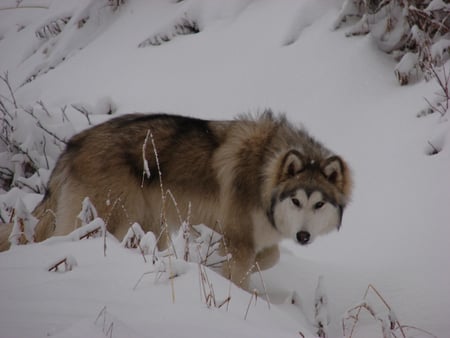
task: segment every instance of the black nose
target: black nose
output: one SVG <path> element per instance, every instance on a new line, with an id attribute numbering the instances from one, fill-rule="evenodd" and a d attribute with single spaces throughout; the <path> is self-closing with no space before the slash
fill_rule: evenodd
<path id="1" fill-rule="evenodd" d="M 309 232 L 305 231 L 301 231 L 297 233 L 296 236 L 298 242 L 303 245 L 307 244 L 309 241 L 311 236 Z"/>

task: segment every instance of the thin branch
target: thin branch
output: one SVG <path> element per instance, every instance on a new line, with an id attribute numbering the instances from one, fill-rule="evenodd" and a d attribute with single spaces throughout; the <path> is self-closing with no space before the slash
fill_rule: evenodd
<path id="1" fill-rule="evenodd" d="M 11 86 L 9 81 L 9 77 L 8 72 L 5 72 L 4 76 L 1 76 L 0 74 L 0 80 L 2 80 L 6 85 L 10 93 L 11 99 L 13 100 L 13 104 L 16 109 L 18 108 L 14 93 Z"/>
<path id="2" fill-rule="evenodd" d="M 46 151 L 46 139 L 44 135 L 42 135 L 43 137 L 43 153 L 46 163 L 46 169 L 50 169 L 48 158 Z"/>
<path id="3" fill-rule="evenodd" d="M 37 5 L 33 6 L 30 5 L 26 6 L 22 6 L 12 7 L 8 7 L 0 8 L 0 11 L 7 10 L 24 9 L 49 9 L 49 7 L 47 6 L 39 6 Z"/>
<path id="4" fill-rule="evenodd" d="M 434 155 L 439 153 L 441 151 L 435 147 L 430 141 L 427 141 L 427 142 L 433 150 L 430 154 L 429 152 L 429 155 Z"/>
<path id="5" fill-rule="evenodd" d="M 72 104 L 71 107 L 85 116 L 87 120 L 89 125 L 92 125 L 92 123 L 89 117 L 89 112 L 86 108 L 82 106 L 78 106 L 74 104 Z"/>
<path id="6" fill-rule="evenodd" d="M 32 108 L 28 108 L 26 109 L 22 109 L 36 120 L 36 125 L 45 132 L 49 135 L 53 137 L 58 141 L 61 143 L 66 144 L 68 143 L 66 141 L 62 139 L 54 133 L 52 132 L 42 125 L 41 121 L 35 116 Z"/>
<path id="7" fill-rule="evenodd" d="M 426 334 L 430 336 L 430 337 L 437 338 L 438 338 L 438 337 L 428 331 L 414 326 L 408 325 L 402 325 L 402 328 L 405 329 L 410 329 L 418 331 Z"/>
<path id="8" fill-rule="evenodd" d="M 36 102 L 38 103 L 38 104 L 47 115 L 47 116 L 51 117 L 51 115 L 47 108 L 43 102 L 43 101 L 40 100 Z"/>
<path id="9" fill-rule="evenodd" d="M 66 116 L 66 112 L 67 106 L 64 106 L 60 108 L 62 115 L 62 122 L 66 122 L 67 119 L 67 122 L 71 122 L 70 121 L 67 115 Z"/>

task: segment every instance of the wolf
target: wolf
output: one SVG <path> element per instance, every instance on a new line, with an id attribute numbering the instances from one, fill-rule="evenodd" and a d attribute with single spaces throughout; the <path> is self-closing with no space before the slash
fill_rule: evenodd
<path id="1" fill-rule="evenodd" d="M 205 224 L 212 227 L 219 222 L 224 239 L 221 252 L 231 254 L 231 264 L 224 264 L 222 274 L 244 289 L 248 289 L 249 273 L 257 262 L 260 269 L 268 269 L 279 260 L 279 242 L 284 238 L 292 239 L 303 246 L 313 242 L 318 236 L 340 228 L 344 210 L 351 197 L 352 182 L 350 169 L 344 160 L 311 137 L 305 129 L 291 124 L 283 114 L 275 114 L 269 110 L 257 115 L 240 115 L 235 120 L 217 121 L 165 114 L 132 114 L 120 116 L 81 132 L 70 139 L 65 150 L 60 156 L 50 177 L 46 194 L 32 214 L 40 220 L 35 229 L 35 241 L 42 241 L 52 236 L 66 235 L 79 226 L 77 216 L 84 198 L 89 197 L 100 217 L 107 219 L 107 230 L 121 240 L 132 223 L 138 222 L 145 231 L 161 232 L 161 212 L 164 207 L 165 222 L 170 225 L 179 225 L 179 215 L 190 213 L 190 224 Z M 177 203 L 163 205 L 162 195 L 169 189 Z"/>

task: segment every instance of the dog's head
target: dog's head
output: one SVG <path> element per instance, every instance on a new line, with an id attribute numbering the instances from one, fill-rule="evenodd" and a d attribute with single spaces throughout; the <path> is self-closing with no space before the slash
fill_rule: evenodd
<path id="1" fill-rule="evenodd" d="M 309 244 L 318 236 L 340 228 L 344 209 L 349 197 L 351 185 L 349 171 L 344 161 L 339 156 L 333 156 L 323 159 L 314 159 L 308 158 L 296 150 L 289 150 L 280 161 L 278 176 L 278 183 L 272 192 L 270 207 L 268 215 L 273 226 L 286 238 L 291 238 L 303 245 Z"/>

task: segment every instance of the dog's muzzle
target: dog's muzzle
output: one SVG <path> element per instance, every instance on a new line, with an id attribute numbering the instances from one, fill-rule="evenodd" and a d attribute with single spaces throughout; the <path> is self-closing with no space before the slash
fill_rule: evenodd
<path id="1" fill-rule="evenodd" d="M 305 245 L 309 243 L 311 236 L 309 232 L 305 231 L 298 231 L 296 235 L 297 240 L 301 245 Z"/>

